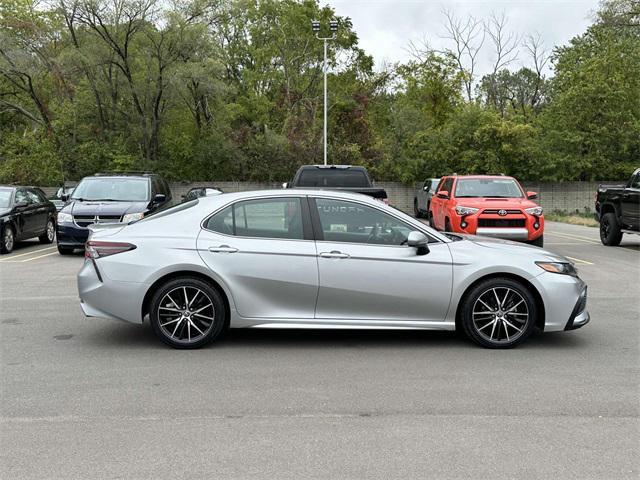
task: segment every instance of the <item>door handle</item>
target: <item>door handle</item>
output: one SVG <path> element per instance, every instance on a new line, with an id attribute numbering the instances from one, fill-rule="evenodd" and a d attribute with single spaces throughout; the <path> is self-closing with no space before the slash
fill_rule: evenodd
<path id="1" fill-rule="evenodd" d="M 323 258 L 336 258 L 345 259 L 350 257 L 350 255 L 348 254 L 343 253 L 339 251 L 333 250 L 335 251 L 327 252 L 322 252 L 318 255 Z"/>
<path id="2" fill-rule="evenodd" d="M 210 252 L 219 253 L 234 253 L 238 251 L 238 249 L 234 247 L 231 247 L 227 245 L 219 245 L 221 246 L 213 247 L 213 246 L 208 249 Z"/>

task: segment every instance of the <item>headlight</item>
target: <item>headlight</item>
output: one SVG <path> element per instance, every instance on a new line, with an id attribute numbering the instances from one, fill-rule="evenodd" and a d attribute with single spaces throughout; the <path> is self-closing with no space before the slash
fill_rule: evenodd
<path id="1" fill-rule="evenodd" d="M 455 210 L 457 214 L 462 216 L 471 215 L 475 213 L 480 209 L 477 208 L 461 206 L 456 206 Z"/>
<path id="2" fill-rule="evenodd" d="M 57 223 L 71 223 L 73 222 L 73 218 L 71 214 L 59 212 L 57 216 Z"/>
<path id="3" fill-rule="evenodd" d="M 542 207 L 541 207 L 537 206 L 539 207 L 534 207 L 526 209 L 525 210 L 526 213 L 532 215 L 537 216 L 541 216 L 543 212 L 543 211 Z"/>
<path id="4" fill-rule="evenodd" d="M 144 216 L 144 212 L 138 212 L 140 213 L 135 213 L 125 214 L 123 217 L 122 222 L 125 223 L 129 223 L 133 221 L 141 220 Z"/>
<path id="5" fill-rule="evenodd" d="M 578 276 L 578 272 L 576 268 L 572 263 L 566 262 L 536 262 L 536 264 L 544 270 L 548 272 L 568 275 L 576 277 Z"/>

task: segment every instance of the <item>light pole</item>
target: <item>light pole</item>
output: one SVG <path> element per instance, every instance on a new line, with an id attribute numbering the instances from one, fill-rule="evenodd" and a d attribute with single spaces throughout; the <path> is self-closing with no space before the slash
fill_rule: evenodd
<path id="1" fill-rule="evenodd" d="M 335 39 L 338 26 L 338 22 L 332 19 L 329 23 L 330 30 L 332 33 L 332 37 L 320 37 L 320 22 L 315 20 L 310 23 L 312 23 L 312 31 L 316 33 L 316 38 L 323 41 L 324 49 L 323 71 L 324 75 L 324 108 L 323 131 L 323 147 L 324 145 L 323 155 L 324 165 L 327 165 L 327 41 Z"/>

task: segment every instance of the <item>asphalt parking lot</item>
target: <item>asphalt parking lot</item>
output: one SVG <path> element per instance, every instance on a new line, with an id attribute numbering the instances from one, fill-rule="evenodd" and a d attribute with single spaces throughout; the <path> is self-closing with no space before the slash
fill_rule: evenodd
<path id="1" fill-rule="evenodd" d="M 78 302 L 74 278 L 83 260 L 81 256 L 60 257 L 54 247 L 24 241 L 11 255 L 0 257 L 1 406 L 0 421 L 0 477 L 4 479 L 88 478 L 477 478 L 636 479 L 640 470 L 639 378 L 640 236 L 626 235 L 620 248 L 601 246 L 596 228 L 547 223 L 546 248 L 572 258 L 589 286 L 591 323 L 578 331 L 538 335 L 515 350 L 493 351 L 478 348 L 451 333 L 425 332 L 232 331 L 223 342 L 197 351 L 175 351 L 164 346 L 147 327 L 83 317 Z"/>

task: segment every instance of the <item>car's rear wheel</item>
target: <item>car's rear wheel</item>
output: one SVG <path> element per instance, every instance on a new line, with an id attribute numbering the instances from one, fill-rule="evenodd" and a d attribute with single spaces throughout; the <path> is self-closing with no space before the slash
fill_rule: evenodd
<path id="1" fill-rule="evenodd" d="M 184 349 L 198 348 L 218 338 L 223 332 L 225 328 L 226 309 L 224 301 L 219 292 L 208 283 L 198 278 L 190 277 L 182 277 L 171 280 L 159 287 L 153 296 L 150 306 L 150 321 L 155 334 L 165 343 L 175 348 Z"/>
<path id="2" fill-rule="evenodd" d="M 531 335 L 534 330 L 538 313 L 536 303 L 530 291 L 523 284 L 508 278 L 491 278 L 473 287 L 463 299 L 460 312 L 460 323 L 467 337 L 478 344 L 486 348 L 511 348 L 523 342 Z"/>
<path id="3" fill-rule="evenodd" d="M 623 233 L 622 233 L 615 213 L 611 212 L 603 215 L 600 221 L 600 236 L 602 244 L 609 246 L 616 246 L 620 244 Z"/>
<path id="4" fill-rule="evenodd" d="M 414 214 L 415 218 L 422 218 L 422 215 L 419 209 L 417 199 L 414 199 Z"/>
<path id="5" fill-rule="evenodd" d="M 15 245 L 15 235 L 13 229 L 10 225 L 6 225 L 2 236 L 2 240 L 0 243 L 0 253 L 6 254 L 12 252 Z"/>
<path id="6" fill-rule="evenodd" d="M 433 212 L 429 210 L 428 213 L 428 222 L 430 227 L 436 230 L 437 230 L 434 220 L 433 216 Z"/>
<path id="7" fill-rule="evenodd" d="M 55 236 L 55 225 L 53 220 L 49 219 L 47 223 L 45 231 L 38 237 L 40 242 L 44 244 L 50 244 L 54 242 Z"/>

